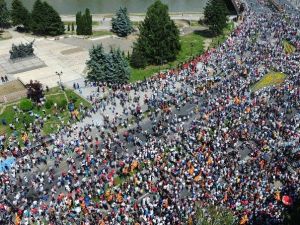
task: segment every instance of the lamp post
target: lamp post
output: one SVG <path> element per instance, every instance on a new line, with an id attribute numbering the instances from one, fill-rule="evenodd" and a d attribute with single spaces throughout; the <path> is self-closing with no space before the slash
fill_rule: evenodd
<path id="1" fill-rule="evenodd" d="M 56 74 L 59 78 L 59 84 L 61 88 L 62 89 L 63 89 L 61 79 L 61 75 L 63 74 L 62 70 L 61 72 L 55 72 Z"/>

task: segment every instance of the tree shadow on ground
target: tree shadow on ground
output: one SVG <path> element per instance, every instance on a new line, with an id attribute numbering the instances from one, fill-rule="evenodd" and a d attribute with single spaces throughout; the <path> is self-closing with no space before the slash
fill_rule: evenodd
<path id="1" fill-rule="evenodd" d="M 204 29 L 206 30 L 195 30 L 193 33 L 201 36 L 205 38 L 212 38 L 216 36 L 208 29 Z"/>

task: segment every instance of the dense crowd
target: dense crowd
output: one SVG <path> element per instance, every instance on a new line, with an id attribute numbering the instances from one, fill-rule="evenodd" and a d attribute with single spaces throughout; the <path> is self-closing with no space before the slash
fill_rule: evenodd
<path id="1" fill-rule="evenodd" d="M 274 13 L 262 0 L 248 2 L 243 20 L 220 48 L 210 50 L 178 68 L 134 84 L 114 87 L 103 97 L 108 90 L 105 84 L 86 84 L 95 90 L 89 97 L 92 109 L 80 107 L 81 121 L 75 125 L 62 125 L 59 132 L 51 136 L 52 143 L 34 147 L 27 138 L 26 147 L 22 148 L 12 141 L 9 147 L 3 149 L 3 157 L 14 156 L 17 160 L 13 167 L 0 173 L 2 203 L 0 209 L 3 225 L 13 221 L 17 224 L 136 224 L 193 224 L 197 219 L 197 209 L 204 210 L 210 206 L 217 206 L 232 212 L 241 224 L 283 224 L 283 214 L 298 197 L 299 189 L 299 155 L 296 151 L 300 143 L 300 87 L 299 64 L 300 59 L 299 16 L 288 9 L 289 14 Z M 287 77 L 283 84 L 252 91 L 250 87 L 270 71 L 283 72 Z M 283 48 L 282 40 L 287 40 L 296 47 L 296 52 L 287 55 Z M 30 129 L 34 136 L 39 140 L 41 122 L 38 117 Z M 101 116 L 103 123 L 93 121 Z M 81 89 L 77 83 L 74 88 Z M 4 142 L 4 135 L 0 141 Z"/>

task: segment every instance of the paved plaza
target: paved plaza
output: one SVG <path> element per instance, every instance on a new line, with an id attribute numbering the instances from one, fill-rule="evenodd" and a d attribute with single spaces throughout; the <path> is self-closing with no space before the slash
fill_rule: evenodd
<path id="1" fill-rule="evenodd" d="M 46 66 L 44 62 L 39 59 L 39 58 L 35 56 L 29 57 L 23 59 L 11 60 L 9 55 L 8 54 L 6 55 L 0 55 L 0 74 L 4 74 L 2 75 L 9 74 L 15 74 L 23 72 L 32 70 Z"/>
<path id="2" fill-rule="evenodd" d="M 72 37 L 57 40 L 53 38 L 35 38 L 22 34 L 18 34 L 13 31 L 9 31 L 14 35 L 13 39 L 5 40 L 1 41 L 0 50 L 0 74 L 9 76 L 9 80 L 19 79 L 25 84 L 32 80 L 38 80 L 45 86 L 52 87 L 57 86 L 59 79 L 55 72 L 63 72 L 61 79 L 64 84 L 68 86 L 72 86 L 73 82 L 83 82 L 86 70 L 85 68 L 85 64 L 89 57 L 89 49 L 94 45 L 103 44 L 105 50 L 109 51 L 111 47 L 120 49 L 125 52 L 131 51 L 131 47 L 136 37 L 122 38 L 107 36 L 90 39 L 83 39 Z M 34 54 L 37 56 L 13 63 L 9 59 L 9 54 L 12 44 L 27 43 L 34 40 Z"/>

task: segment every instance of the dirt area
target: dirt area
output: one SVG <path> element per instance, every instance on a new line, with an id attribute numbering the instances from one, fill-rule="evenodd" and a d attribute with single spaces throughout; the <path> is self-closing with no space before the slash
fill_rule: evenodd
<path id="1" fill-rule="evenodd" d="M 0 99 L 3 96 L 14 93 L 15 92 L 19 92 L 25 90 L 26 90 L 26 89 L 22 83 L 18 80 L 13 80 L 15 81 L 10 81 L 2 85 L 0 85 Z"/>

